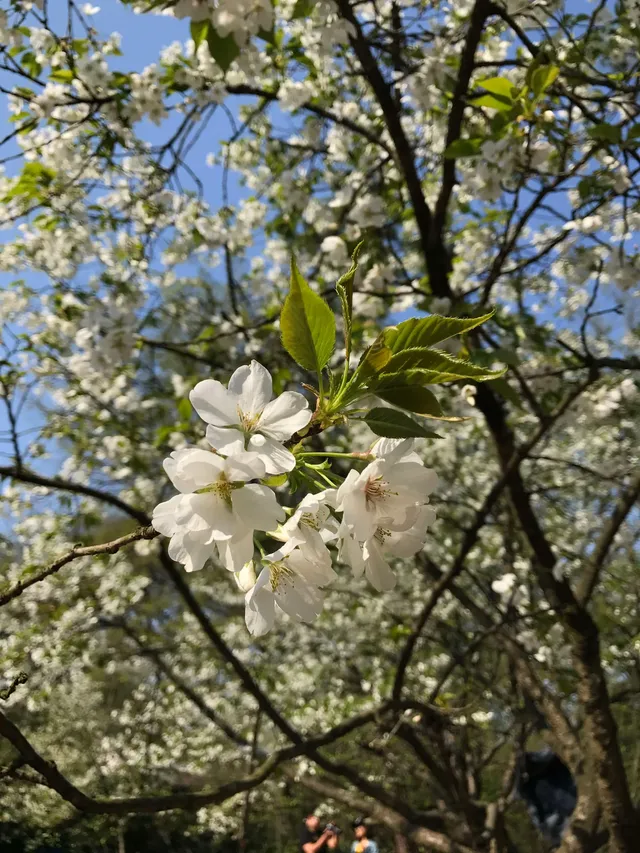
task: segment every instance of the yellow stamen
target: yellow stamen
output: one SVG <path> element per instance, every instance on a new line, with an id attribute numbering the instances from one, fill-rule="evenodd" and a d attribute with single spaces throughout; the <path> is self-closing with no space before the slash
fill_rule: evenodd
<path id="1" fill-rule="evenodd" d="M 251 416 L 244 413 L 238 405 L 237 412 L 241 427 L 244 432 L 252 432 L 254 429 L 262 413 L 260 412 Z"/>
<path id="2" fill-rule="evenodd" d="M 389 495 L 395 495 L 398 493 L 391 490 L 386 482 L 382 481 L 382 476 L 370 477 L 367 482 L 364 490 L 367 503 L 374 503 L 383 499 Z"/>
<path id="3" fill-rule="evenodd" d="M 270 585 L 273 592 L 276 592 L 279 587 L 282 583 L 293 579 L 295 572 L 283 561 L 270 563 Z"/>

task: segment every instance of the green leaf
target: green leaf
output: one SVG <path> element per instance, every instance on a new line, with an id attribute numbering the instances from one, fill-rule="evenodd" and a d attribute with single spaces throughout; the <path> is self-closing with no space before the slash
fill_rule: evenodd
<path id="1" fill-rule="evenodd" d="M 629 129 L 627 133 L 627 140 L 635 140 L 640 138 L 640 124 L 633 124 Z"/>
<path id="2" fill-rule="evenodd" d="M 520 359 L 516 352 L 509 349 L 500 347 L 490 352 L 490 357 L 494 360 L 502 362 L 510 366 L 517 367 L 520 363 Z"/>
<path id="3" fill-rule="evenodd" d="M 179 402 L 177 408 L 180 417 L 183 422 L 187 422 L 191 419 L 192 408 L 190 402 L 188 398 L 182 398 Z"/>
<path id="4" fill-rule="evenodd" d="M 513 103 L 511 99 L 496 95 L 488 94 L 472 99 L 469 103 L 474 106 L 491 108 L 500 111 L 507 111 L 512 109 Z"/>
<path id="5" fill-rule="evenodd" d="M 273 25 L 270 30 L 266 30 L 262 29 L 258 30 L 257 37 L 261 39 L 269 44 L 276 46 L 277 44 L 275 27 Z"/>
<path id="6" fill-rule="evenodd" d="M 263 481 L 264 484 L 272 488 L 281 486 L 285 484 L 288 479 L 288 475 L 285 473 L 269 477 Z"/>
<path id="7" fill-rule="evenodd" d="M 240 53 L 240 49 L 233 35 L 222 37 L 217 33 L 213 27 L 209 27 L 206 37 L 210 53 L 223 72 L 226 72 Z"/>
<path id="8" fill-rule="evenodd" d="M 420 385 L 412 384 L 400 384 L 385 388 L 377 392 L 377 396 L 390 404 L 414 413 L 433 419 L 459 423 L 463 418 L 445 415 L 437 398 L 430 390 Z"/>
<path id="9" fill-rule="evenodd" d="M 316 0 L 297 0 L 293 9 L 292 20 L 303 18 L 309 16 L 316 4 Z"/>
<path id="10" fill-rule="evenodd" d="M 67 83 L 71 82 L 74 78 L 74 74 L 72 70 L 68 69 L 58 69 L 51 72 L 50 76 L 50 80 L 63 83 Z"/>
<path id="11" fill-rule="evenodd" d="M 597 181 L 591 176 L 587 176 L 579 181 L 577 188 L 581 201 L 583 201 L 590 197 L 597 188 Z"/>
<path id="12" fill-rule="evenodd" d="M 432 375 L 424 384 L 434 384 L 461 379 L 473 379 L 478 382 L 500 377 L 506 372 L 506 368 L 495 371 L 488 370 L 483 367 L 461 359 L 457 359 L 441 351 L 420 347 L 403 350 L 392 357 L 387 364 L 382 379 L 388 375 L 408 370 L 421 370 Z"/>
<path id="13" fill-rule="evenodd" d="M 498 394 L 518 408 L 522 408 L 522 403 L 517 393 L 503 376 L 489 381 L 486 383 Z"/>
<path id="14" fill-rule="evenodd" d="M 553 83 L 559 75 L 560 70 L 557 66 L 551 65 L 546 65 L 536 69 L 531 76 L 531 81 L 530 85 L 533 92 L 538 97 L 544 93 Z"/>
<path id="15" fill-rule="evenodd" d="M 500 77 L 493 77 L 478 82 L 478 86 L 487 91 L 495 95 L 501 96 L 512 102 L 515 94 L 518 90 L 511 81 L 506 78 Z"/>
<path id="16" fill-rule="evenodd" d="M 423 437 L 428 438 L 442 438 L 437 434 L 428 430 L 404 413 L 391 409 L 379 407 L 371 410 L 364 420 L 374 434 L 382 437 L 397 438 Z"/>
<path id="17" fill-rule="evenodd" d="M 494 315 L 494 311 L 474 318 L 458 318 L 433 315 L 423 318 L 412 318 L 401 323 L 395 327 L 389 327 L 385 332 L 385 341 L 395 354 L 407 348 L 422 347 L 429 347 L 455 336 L 462 334 L 486 322 Z"/>
<path id="18" fill-rule="evenodd" d="M 609 142 L 616 143 L 620 141 L 622 136 L 622 132 L 620 127 L 603 123 L 588 128 L 587 133 L 589 137 L 595 140 L 599 140 Z"/>
<path id="19" fill-rule="evenodd" d="M 190 28 L 190 33 L 196 49 L 207 39 L 210 26 L 210 21 L 206 20 L 201 21 L 191 21 Z"/>
<path id="20" fill-rule="evenodd" d="M 334 315 L 327 303 L 311 289 L 299 272 L 295 261 L 292 257 L 290 289 L 284 303 L 280 318 L 281 337 L 284 348 L 299 365 L 308 370 L 320 373 L 329 361 L 335 345 L 336 327 Z"/>
<path id="21" fill-rule="evenodd" d="M 356 246 L 352 254 L 352 264 L 349 270 L 339 278 L 336 284 L 336 290 L 340 298 L 346 327 L 349 337 L 351 333 L 353 290 L 353 282 L 358 266 L 358 257 L 364 241 L 360 241 Z"/>
<path id="22" fill-rule="evenodd" d="M 378 336 L 374 342 L 362 355 L 354 373 L 351 381 L 356 388 L 381 372 L 392 356 L 392 351 L 385 343 L 385 329 Z"/>
<path id="23" fill-rule="evenodd" d="M 338 279 L 337 285 L 346 286 L 353 281 L 356 272 L 358 268 L 358 258 L 363 245 L 364 245 L 364 241 L 360 241 L 356 246 L 352 254 L 352 264 L 349 270 Z"/>
<path id="24" fill-rule="evenodd" d="M 484 140 L 476 137 L 477 138 L 458 139 L 449 144 L 444 153 L 445 159 L 456 159 L 464 157 L 474 156 L 478 155 Z"/>

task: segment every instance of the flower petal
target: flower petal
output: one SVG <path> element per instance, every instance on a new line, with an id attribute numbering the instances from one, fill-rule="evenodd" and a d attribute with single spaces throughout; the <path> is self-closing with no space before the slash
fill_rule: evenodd
<path id="1" fill-rule="evenodd" d="M 256 361 L 252 359 L 250 366 L 245 365 L 237 369 L 230 378 L 228 388 L 237 398 L 239 407 L 244 415 L 251 417 L 259 416 L 272 397 L 272 379 L 268 370 Z"/>
<path id="2" fill-rule="evenodd" d="M 234 572 L 238 572 L 242 570 L 244 566 L 252 560 L 254 551 L 253 535 L 251 530 L 248 534 L 237 536 L 231 538 L 217 543 L 218 550 L 221 561 L 228 570 Z"/>
<path id="3" fill-rule="evenodd" d="M 249 450 L 257 453 L 264 465 L 266 472 L 271 475 L 285 473 L 294 469 L 296 462 L 294 455 L 279 442 L 274 439 L 259 434 L 255 434 L 250 438 L 248 446 Z"/>
<path id="4" fill-rule="evenodd" d="M 317 587 L 324 586 L 330 583 L 338 577 L 331 567 L 331 560 L 328 550 L 324 548 L 328 561 L 322 557 L 314 559 L 314 552 L 310 550 L 306 553 L 299 549 L 294 550 L 289 557 L 288 563 L 295 571 L 308 584 Z"/>
<path id="5" fill-rule="evenodd" d="M 306 584 L 297 578 L 294 582 L 284 581 L 280 583 L 274 593 L 275 598 L 280 608 L 292 618 L 307 623 L 314 621 L 320 614 L 323 604 L 323 597 L 319 590 Z"/>
<path id="6" fill-rule="evenodd" d="M 351 566 L 352 572 L 354 577 L 360 577 L 363 573 L 365 569 L 365 565 L 360 545 L 353 537 L 345 525 L 341 525 L 340 538 L 339 559 Z"/>
<path id="7" fill-rule="evenodd" d="M 238 587 L 245 593 L 250 591 L 255 585 L 257 581 L 253 561 L 248 561 L 241 569 L 233 574 L 234 579 Z"/>
<path id="8" fill-rule="evenodd" d="M 363 554 L 365 561 L 365 573 L 367 578 L 374 588 L 381 592 L 385 592 L 391 590 L 396 584 L 396 578 L 383 555 L 376 540 L 373 538 L 364 543 Z"/>
<path id="9" fill-rule="evenodd" d="M 173 452 L 169 458 L 165 460 L 164 466 L 174 485 L 182 491 L 191 492 L 216 482 L 224 465 L 223 460 L 207 450 L 198 448 L 185 448 Z"/>
<path id="10" fill-rule="evenodd" d="M 264 477 L 265 473 L 265 467 L 263 462 L 257 453 L 241 451 L 234 453 L 233 457 L 229 458 L 224 461 L 224 467 L 227 478 L 231 481 L 239 481 L 246 482 L 253 479 L 258 479 Z"/>
<path id="11" fill-rule="evenodd" d="M 265 406 L 256 429 L 267 436 L 281 441 L 290 438 L 294 433 L 307 426 L 312 417 L 312 413 L 304 396 L 296 392 L 287 391 Z"/>
<path id="12" fill-rule="evenodd" d="M 410 438 L 406 439 L 380 438 L 374 444 L 371 449 L 374 456 L 387 459 L 391 458 L 396 461 L 411 452 L 413 447 L 414 439 Z"/>
<path id="13" fill-rule="evenodd" d="M 182 472 L 178 473 L 178 467 L 181 457 L 197 448 L 189 447 L 173 451 L 169 456 L 163 460 L 163 467 L 170 479 L 173 485 L 181 492 L 186 493 L 193 491 L 198 487 L 190 477 L 184 475 Z"/>
<path id="14" fill-rule="evenodd" d="M 427 496 L 437 487 L 438 477 L 435 471 L 414 462 L 402 460 L 396 463 L 385 472 L 387 480 L 390 484 L 398 486 L 404 494 L 410 494 L 423 503 Z"/>
<path id="15" fill-rule="evenodd" d="M 255 585 L 245 596 L 245 622 L 250 633 L 254 636 L 262 636 L 272 629 L 275 621 L 275 602 L 273 594 L 269 587 L 270 573 L 268 568 L 264 568 L 261 572 Z"/>
<path id="16" fill-rule="evenodd" d="M 194 524 L 198 521 L 210 528 L 212 538 L 218 540 L 230 538 L 238 533 L 239 520 L 231 510 L 225 501 L 215 493 L 206 493 L 204 494 L 196 494 L 188 496 L 189 507 L 194 517 L 190 523 L 185 517 L 185 523 Z"/>
<path id="17" fill-rule="evenodd" d="M 196 571 L 201 569 L 209 558 L 213 555 L 212 544 L 206 544 L 191 537 L 187 534 L 178 534 L 172 537 L 168 550 L 168 554 L 173 560 L 182 564 L 187 572 Z"/>
<path id="18" fill-rule="evenodd" d="M 229 456 L 240 453 L 244 451 L 244 438 L 242 433 L 238 430 L 231 428 L 224 428 L 209 424 L 206 430 L 206 438 L 213 449 L 225 456 Z"/>
<path id="19" fill-rule="evenodd" d="M 267 531 L 275 529 L 277 523 L 284 520 L 285 513 L 278 503 L 274 492 L 266 486 L 257 484 L 248 484 L 242 488 L 234 490 L 232 494 L 232 501 L 233 509 L 240 521 L 249 529 Z"/>
<path id="20" fill-rule="evenodd" d="M 178 527 L 176 519 L 176 513 L 180 505 L 182 499 L 182 495 L 176 495 L 168 500 L 159 504 L 154 508 L 152 516 L 152 525 L 156 531 L 165 536 L 171 536 L 177 531 Z"/>
<path id="21" fill-rule="evenodd" d="M 209 379 L 199 382 L 190 393 L 189 398 L 192 405 L 198 414 L 205 422 L 220 426 L 239 424 L 238 403 L 238 397 L 227 389 L 218 380 Z"/>

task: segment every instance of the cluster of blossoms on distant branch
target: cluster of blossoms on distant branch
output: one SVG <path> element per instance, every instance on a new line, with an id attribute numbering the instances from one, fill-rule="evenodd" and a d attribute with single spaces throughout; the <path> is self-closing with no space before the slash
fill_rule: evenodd
<path id="1" fill-rule="evenodd" d="M 457 420 L 446 416 L 426 384 L 495 378 L 499 374 L 432 348 L 433 344 L 470 330 L 488 318 L 417 317 L 383 330 L 374 344 L 365 351 L 353 373 L 349 374 L 352 285 L 357 266 L 355 253 L 352 268 L 337 284 L 346 330 L 345 365 L 340 378 L 327 368 L 335 346 L 336 322 L 327 303 L 312 290 L 293 265 L 290 291 L 280 317 L 283 345 L 301 367 L 318 375 L 317 404 L 313 413 L 304 395 L 287 390 L 273 400 L 272 377 L 256 360 L 235 370 L 226 387 L 215 379 L 205 379 L 190 392 L 191 403 L 206 425 L 206 439 L 211 448 L 187 447 L 173 451 L 163 466 L 179 493 L 157 506 L 152 517 L 155 529 L 170 538 L 169 555 L 189 571 L 201 569 L 209 558 L 216 557 L 233 575 L 245 595 L 247 629 L 256 636 L 269 632 L 281 612 L 298 621 L 311 622 L 322 612 L 324 587 L 336 578 L 330 546 L 335 549 L 338 561 L 349 565 L 355 577 L 364 575 L 378 591 L 390 590 L 396 582 L 388 557 L 408 557 L 421 549 L 436 515 L 428 500 L 438 481 L 434 471 L 426 468 L 413 447 L 414 437 L 439 438 L 400 408 L 437 420 Z M 334 452 L 304 449 L 305 438 L 345 424 L 348 419 L 363 420 L 380 439 L 366 452 Z M 394 406 L 365 409 L 362 402 L 373 394 Z M 329 458 L 361 466 L 342 473 L 330 467 Z M 289 484 L 289 506 L 282 505 L 274 489 Z M 270 540 L 280 546 L 269 552 L 265 544 Z"/>

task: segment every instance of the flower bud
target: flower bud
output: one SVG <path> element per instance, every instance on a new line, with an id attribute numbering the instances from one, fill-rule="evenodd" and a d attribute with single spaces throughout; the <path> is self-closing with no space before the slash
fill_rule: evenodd
<path id="1" fill-rule="evenodd" d="M 256 582 L 256 576 L 253 561 L 246 563 L 240 571 L 234 574 L 234 578 L 238 586 L 243 592 L 247 592 L 252 589 Z"/>

